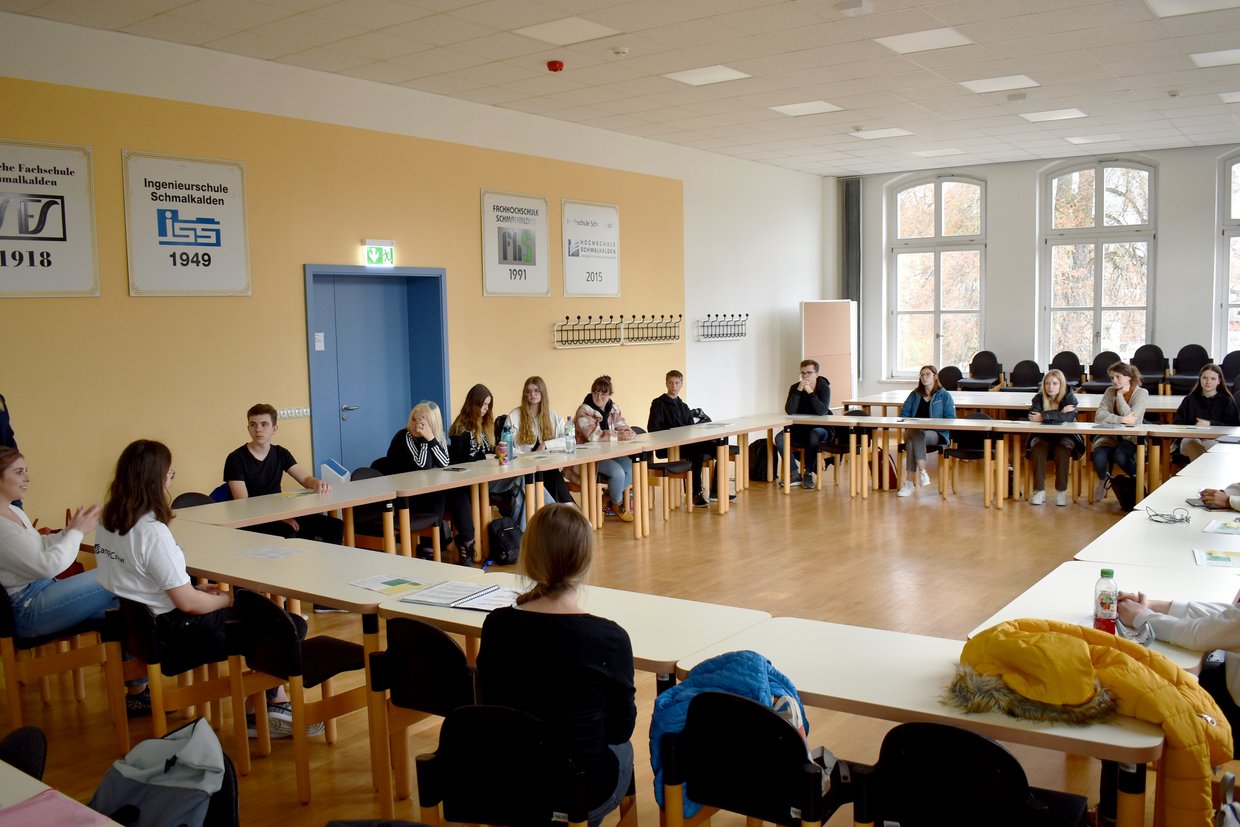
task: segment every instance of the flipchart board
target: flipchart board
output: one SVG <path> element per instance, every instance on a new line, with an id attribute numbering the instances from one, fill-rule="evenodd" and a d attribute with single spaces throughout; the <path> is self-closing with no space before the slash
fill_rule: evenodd
<path id="1" fill-rule="evenodd" d="M 858 308 L 856 300 L 821 300 L 801 302 L 802 340 L 802 358 L 817 360 L 821 366 L 821 374 L 830 381 L 832 393 L 832 407 L 838 407 L 844 399 L 857 396 L 858 361 L 857 356 Z"/>

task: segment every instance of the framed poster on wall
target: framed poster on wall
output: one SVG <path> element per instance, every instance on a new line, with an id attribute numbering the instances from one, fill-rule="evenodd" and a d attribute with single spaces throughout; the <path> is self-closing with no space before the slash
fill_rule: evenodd
<path id="1" fill-rule="evenodd" d="M 91 156 L 90 147 L 15 142 L 0 139 L 0 296 L 20 297 L 99 296 L 98 264 L 94 220 Z"/>
<path id="2" fill-rule="evenodd" d="M 620 293 L 619 272 L 619 207 L 614 205 L 562 200 L 564 296 L 605 296 L 618 297 Z"/>
<path id="3" fill-rule="evenodd" d="M 248 260 L 247 220 L 244 186 L 244 165 L 240 162 L 190 158 L 123 151 L 130 295 L 251 295 L 251 285 Z"/>
<path id="4" fill-rule="evenodd" d="M 484 295 L 549 296 L 547 202 L 545 198 L 483 190 L 482 195 L 482 236 Z"/>

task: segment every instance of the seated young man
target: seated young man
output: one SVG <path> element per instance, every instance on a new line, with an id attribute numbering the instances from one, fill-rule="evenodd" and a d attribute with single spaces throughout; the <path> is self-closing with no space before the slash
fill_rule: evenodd
<path id="1" fill-rule="evenodd" d="M 298 463 L 288 450 L 271 442 L 278 429 L 276 408 L 268 404 L 261 403 L 251 407 L 247 413 L 250 441 L 230 453 L 225 461 L 224 478 L 234 500 L 280 492 L 282 476 L 286 472 L 305 488 L 320 493 L 330 492 L 330 486 L 315 477 Z M 289 538 L 296 537 L 340 544 L 343 537 L 343 523 L 337 518 L 319 514 L 246 527 L 246 530 Z"/>
<path id="2" fill-rule="evenodd" d="M 686 403 L 679 397 L 683 384 L 683 374 L 677 370 L 671 370 L 666 374 L 665 381 L 667 393 L 654 399 L 651 404 L 648 420 L 647 430 L 651 432 L 696 424 Z M 691 460 L 692 466 L 693 506 L 704 509 L 708 504 L 703 495 L 704 485 L 704 461 L 715 457 L 718 441 L 704 441 L 679 447 L 681 459 Z M 712 490 L 711 499 L 716 501 L 719 492 Z M 735 495 L 730 495 L 729 500 L 735 500 Z M 660 451 L 662 457 L 666 452 Z"/>
<path id="3" fill-rule="evenodd" d="M 800 363 L 800 379 L 789 388 L 784 411 L 788 414 L 822 415 L 830 413 L 830 382 L 819 374 L 820 366 L 816 360 L 806 359 Z M 790 430 L 791 446 L 804 448 L 806 467 L 800 477 L 801 485 L 807 489 L 814 489 L 816 483 L 814 470 L 817 466 L 817 456 L 821 445 L 831 439 L 831 428 L 811 425 L 793 425 Z M 792 483 L 797 482 L 797 465 L 795 457 L 792 461 Z M 781 439 L 775 441 L 777 455 L 781 453 Z"/>

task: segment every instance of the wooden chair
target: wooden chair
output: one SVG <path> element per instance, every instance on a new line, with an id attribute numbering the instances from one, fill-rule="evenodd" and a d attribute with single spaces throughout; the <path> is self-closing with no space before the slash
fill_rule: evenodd
<path id="1" fill-rule="evenodd" d="M 664 522 L 670 519 L 670 512 L 672 508 L 673 494 L 678 508 L 681 501 L 689 508 L 692 489 L 692 462 L 688 460 L 668 460 L 663 462 L 648 462 L 647 470 L 651 486 L 661 489 L 661 511 Z M 671 485 L 672 481 L 678 481 L 680 485 L 678 490 L 674 492 Z M 653 497 L 650 505 L 653 509 Z"/>
<path id="2" fill-rule="evenodd" d="M 953 496 L 957 491 L 956 467 L 960 462 L 981 461 L 988 466 L 993 456 L 987 457 L 985 450 L 986 433 L 971 431 L 958 431 L 952 434 L 952 444 L 944 448 L 941 453 L 939 486 L 941 498 L 946 500 L 949 483 Z M 991 474 L 983 473 L 984 503 L 989 507 L 994 491 L 994 481 Z M 991 420 L 991 416 L 981 413 L 971 413 L 965 419 Z"/>
<path id="3" fill-rule="evenodd" d="M 354 543 L 356 547 L 382 551 L 387 551 L 384 541 L 384 527 L 389 519 L 395 520 L 395 503 L 389 502 L 362 506 L 354 508 Z M 402 513 L 408 513 L 409 529 L 407 533 L 401 528 L 401 536 L 430 538 L 432 546 L 432 556 L 435 561 L 441 561 L 441 519 L 438 515 L 427 513 L 409 513 L 406 507 Z M 370 466 L 356 469 L 351 474 L 351 480 L 368 479 L 386 475 L 388 462 L 386 456 L 374 460 Z M 401 546 L 399 551 L 402 556 L 414 556 L 414 549 Z M 400 504 L 404 505 L 403 498 Z"/>

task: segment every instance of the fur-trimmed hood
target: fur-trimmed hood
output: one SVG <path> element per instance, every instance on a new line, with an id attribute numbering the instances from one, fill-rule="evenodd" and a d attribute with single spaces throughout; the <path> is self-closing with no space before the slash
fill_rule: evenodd
<path id="1" fill-rule="evenodd" d="M 984 674 L 967 665 L 958 664 L 956 674 L 944 698 L 944 703 L 969 713 L 998 711 L 1015 718 L 1040 722 L 1083 725 L 1112 718 L 1115 712 L 1115 701 L 1110 692 L 1095 679 L 1093 696 L 1081 705 L 1058 705 L 1028 698 L 1008 687 L 1001 676 Z"/>

